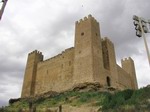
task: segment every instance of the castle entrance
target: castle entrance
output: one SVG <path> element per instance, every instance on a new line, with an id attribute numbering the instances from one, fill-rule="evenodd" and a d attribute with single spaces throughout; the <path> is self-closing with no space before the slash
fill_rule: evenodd
<path id="1" fill-rule="evenodd" d="M 107 86 L 111 87 L 109 86 L 111 86 L 110 77 L 107 76 L 106 81 L 107 79 Z"/>

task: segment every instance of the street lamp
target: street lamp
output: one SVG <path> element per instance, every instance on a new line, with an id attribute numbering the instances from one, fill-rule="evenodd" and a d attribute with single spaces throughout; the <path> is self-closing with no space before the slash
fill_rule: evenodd
<path id="1" fill-rule="evenodd" d="M 1 8 L 0 11 L 0 20 L 1 20 L 4 10 L 8 0 L 2 0 L 1 2 L 3 3 Z"/>
<path id="2" fill-rule="evenodd" d="M 148 20 L 149 28 L 150 30 L 150 19 Z M 149 32 L 150 34 L 150 31 Z"/>
<path id="3" fill-rule="evenodd" d="M 148 24 L 150 25 L 150 20 L 148 21 L 147 21 L 143 18 L 139 17 L 135 15 L 133 17 L 136 33 L 136 36 L 141 37 L 143 37 L 145 45 L 145 47 L 146 49 L 149 62 L 149 66 L 150 64 L 150 55 L 147 43 L 145 35 L 145 33 L 149 33 Z"/>

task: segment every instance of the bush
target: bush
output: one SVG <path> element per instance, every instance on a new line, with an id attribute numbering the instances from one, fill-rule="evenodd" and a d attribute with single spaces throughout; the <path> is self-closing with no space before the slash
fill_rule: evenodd
<path id="1" fill-rule="evenodd" d="M 103 110 L 107 109 L 120 108 L 118 107 L 126 103 L 126 101 L 130 99 L 132 96 L 133 92 L 134 91 L 129 89 L 127 90 L 123 90 L 125 91 L 118 92 L 113 95 L 107 94 L 105 99 L 103 103 Z"/>
<path id="2" fill-rule="evenodd" d="M 122 92 L 123 96 L 125 100 L 127 100 L 131 98 L 133 94 L 134 91 L 130 89 L 128 89 L 123 91 Z"/>
<path id="3" fill-rule="evenodd" d="M 36 108 L 50 107 L 57 106 L 65 104 L 69 104 L 73 106 L 79 106 L 86 103 L 91 103 L 93 107 L 94 105 L 102 107 L 102 110 L 108 112 L 113 109 L 118 111 L 117 109 L 122 110 L 120 109 L 132 108 L 130 109 L 140 108 L 142 104 L 143 105 L 146 105 L 145 109 L 150 109 L 150 104 L 148 103 L 150 98 L 150 88 L 141 88 L 143 89 L 136 90 L 132 90 L 128 89 L 123 91 L 118 92 L 112 95 L 112 94 L 105 92 L 101 92 L 101 93 L 97 91 L 96 93 L 95 91 L 85 92 L 71 91 L 59 94 L 56 96 L 45 98 L 39 98 L 38 100 L 34 100 L 33 103 L 38 107 Z M 0 112 L 14 112 L 18 111 L 19 108 L 28 108 L 29 106 L 29 100 L 25 99 L 21 99 L 21 100 L 16 102 L 5 108 L 0 108 Z"/>
<path id="4" fill-rule="evenodd" d="M 102 103 L 103 107 L 101 108 L 104 110 L 110 108 L 110 102 L 112 98 L 111 94 L 106 93 L 104 99 Z"/>
<path id="5" fill-rule="evenodd" d="M 0 110 L 0 112 L 5 112 L 4 109 L 4 107 L 1 107 Z"/>

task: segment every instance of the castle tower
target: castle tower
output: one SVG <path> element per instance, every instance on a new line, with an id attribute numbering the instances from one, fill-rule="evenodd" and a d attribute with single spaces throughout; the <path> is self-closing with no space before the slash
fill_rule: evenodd
<path id="1" fill-rule="evenodd" d="M 24 80 L 23 84 L 21 97 L 26 97 L 33 96 L 34 94 L 35 87 L 35 83 L 37 68 L 37 64 L 42 61 L 43 61 L 43 57 L 42 53 L 36 50 L 28 54 L 28 57 L 25 71 Z"/>
<path id="2" fill-rule="evenodd" d="M 124 60 L 122 59 L 121 61 L 122 67 L 129 75 L 130 73 L 131 81 L 131 87 L 134 89 L 138 89 L 137 81 L 135 69 L 134 62 L 130 56 L 129 58 L 125 58 Z"/>
<path id="3" fill-rule="evenodd" d="M 75 31 L 75 44 L 74 61 L 74 71 L 73 76 L 74 84 L 78 83 L 89 82 L 100 82 L 100 78 L 102 81 L 104 77 L 102 77 L 103 71 L 103 64 L 102 51 L 101 40 L 99 24 L 90 14 L 87 19 L 87 17 L 85 17 L 83 21 L 82 19 L 78 22 L 76 22 Z"/>
<path id="4" fill-rule="evenodd" d="M 102 44 L 103 58 L 104 68 L 109 71 L 110 71 L 110 74 L 106 74 L 106 79 L 107 81 L 109 77 L 110 83 L 109 85 L 107 84 L 109 86 L 117 87 L 118 85 L 118 74 L 116 60 L 114 45 L 106 36 L 103 40 L 102 38 Z"/>

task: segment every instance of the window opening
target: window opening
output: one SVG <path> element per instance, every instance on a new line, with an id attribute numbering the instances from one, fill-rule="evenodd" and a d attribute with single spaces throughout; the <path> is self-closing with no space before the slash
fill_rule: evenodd
<path id="1" fill-rule="evenodd" d="M 107 86 L 111 87 L 109 86 L 111 86 L 110 79 L 111 78 L 107 77 Z"/>
<path id="2" fill-rule="evenodd" d="M 82 32 L 81 35 L 82 37 L 84 34 L 84 32 Z"/>

